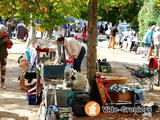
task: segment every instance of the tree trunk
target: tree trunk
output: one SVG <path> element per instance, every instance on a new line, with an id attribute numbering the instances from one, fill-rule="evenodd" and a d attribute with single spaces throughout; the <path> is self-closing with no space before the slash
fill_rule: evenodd
<path id="1" fill-rule="evenodd" d="M 87 58 L 87 77 L 89 81 L 90 89 L 90 96 L 91 100 L 92 100 L 96 101 L 100 103 L 100 99 L 96 83 L 96 66 L 97 52 L 96 47 L 97 31 L 97 8 L 98 0 L 90 0 L 89 6 L 89 10 L 88 27 L 88 43 L 87 45 L 88 49 L 87 53 L 88 51 Z"/>

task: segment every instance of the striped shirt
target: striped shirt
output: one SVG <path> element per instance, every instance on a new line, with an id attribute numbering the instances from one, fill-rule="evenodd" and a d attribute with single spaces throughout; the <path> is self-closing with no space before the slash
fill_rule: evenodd
<path id="1" fill-rule="evenodd" d="M 69 53 L 71 53 L 69 54 L 73 56 L 74 54 L 75 58 L 77 58 L 81 50 L 82 46 L 82 44 L 78 41 L 73 38 L 71 39 L 65 39 L 66 47 L 68 50 Z"/>

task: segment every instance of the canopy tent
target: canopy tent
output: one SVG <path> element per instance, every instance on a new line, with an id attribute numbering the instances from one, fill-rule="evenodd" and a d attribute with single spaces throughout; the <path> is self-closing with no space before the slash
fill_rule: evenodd
<path id="1" fill-rule="evenodd" d="M 71 21 L 75 21 L 75 18 L 71 17 L 67 17 L 66 20 Z"/>

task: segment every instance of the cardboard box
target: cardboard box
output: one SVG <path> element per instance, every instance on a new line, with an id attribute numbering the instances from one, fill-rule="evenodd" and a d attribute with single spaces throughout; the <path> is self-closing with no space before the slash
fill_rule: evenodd
<path id="1" fill-rule="evenodd" d="M 131 92 L 128 92 L 124 93 L 118 93 L 118 101 L 133 101 L 133 94 Z"/>

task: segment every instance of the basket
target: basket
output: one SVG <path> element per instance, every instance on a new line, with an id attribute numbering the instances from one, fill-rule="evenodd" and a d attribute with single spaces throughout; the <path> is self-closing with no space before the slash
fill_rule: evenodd
<path id="1" fill-rule="evenodd" d="M 43 79 L 64 79 L 64 76 L 65 64 L 59 65 L 46 65 L 42 64 L 42 66 L 41 75 Z"/>

